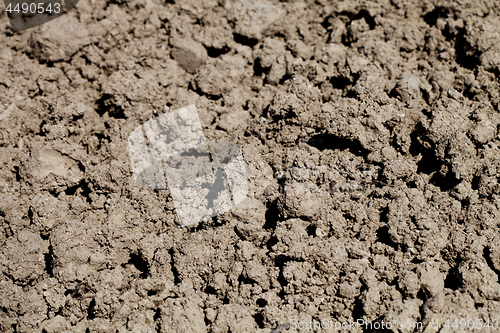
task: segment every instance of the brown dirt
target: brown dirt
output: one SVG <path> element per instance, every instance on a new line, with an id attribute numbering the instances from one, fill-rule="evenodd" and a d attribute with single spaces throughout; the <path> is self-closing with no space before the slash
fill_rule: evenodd
<path id="1" fill-rule="evenodd" d="M 0 12 L 0 132 L 0 332 L 267 332 L 293 320 L 304 322 L 327 319 L 340 322 L 359 319 L 399 322 L 459 319 L 500 320 L 500 47 L 500 10 L 499 1 L 357 1 L 212 0 L 130 1 L 83 0 L 67 15 L 21 34 L 10 31 L 5 11 Z M 241 146 L 247 166 L 249 198 L 230 212 L 189 228 L 179 227 L 169 191 L 138 189 L 132 177 L 126 139 L 134 128 L 161 113 L 195 103 L 209 141 L 229 141 Z M 496 332 L 491 327 L 480 332 Z"/>

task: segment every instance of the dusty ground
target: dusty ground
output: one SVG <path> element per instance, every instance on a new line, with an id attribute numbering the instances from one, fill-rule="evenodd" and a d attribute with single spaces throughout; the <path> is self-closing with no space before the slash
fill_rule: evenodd
<path id="1" fill-rule="evenodd" d="M 420 322 L 472 319 L 491 324 L 480 332 L 498 332 L 493 323 L 500 318 L 500 6 L 498 1 L 367 1 L 189 0 L 157 1 L 83 0 L 67 15 L 23 33 L 11 32 L 5 10 L 0 13 L 0 332 L 267 332 L 291 321 L 306 323 L 314 320 Z M 250 198 L 230 212 L 188 228 L 179 227 L 169 191 L 138 189 L 132 176 L 126 138 L 134 128 L 163 112 L 196 103 L 208 140 L 233 142 L 241 146 L 247 166 Z M 371 331 L 363 326 L 350 331 Z M 461 330 L 450 326 L 442 332 Z M 427 325 L 426 332 L 438 332 Z M 401 332 L 422 331 L 402 328 Z"/>

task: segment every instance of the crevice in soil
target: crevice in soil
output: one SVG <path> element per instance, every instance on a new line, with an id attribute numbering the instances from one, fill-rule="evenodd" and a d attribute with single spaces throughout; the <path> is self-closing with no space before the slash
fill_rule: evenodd
<path id="1" fill-rule="evenodd" d="M 480 58 L 481 54 L 479 51 L 472 49 L 470 44 L 466 41 L 463 30 L 456 38 L 455 43 L 455 47 L 456 61 L 461 67 L 473 70 L 477 69 L 480 64 Z"/>
<path id="2" fill-rule="evenodd" d="M 459 265 L 459 263 L 458 263 L 448 271 L 444 281 L 444 287 L 453 290 L 457 290 L 461 287 L 462 283 L 461 275 L 460 274 L 458 269 Z"/>
<path id="3" fill-rule="evenodd" d="M 254 317 L 254 319 L 260 329 L 264 329 L 265 328 L 265 324 L 264 319 L 265 318 L 263 314 L 259 312 L 257 312 Z"/>
<path id="4" fill-rule="evenodd" d="M 49 245 L 48 249 L 48 253 L 44 254 L 45 267 L 45 271 L 48 273 L 49 277 L 53 277 L 54 276 L 53 272 L 54 262 L 54 255 L 52 245 Z"/>
<path id="5" fill-rule="evenodd" d="M 258 40 L 256 39 L 251 38 L 238 34 L 235 33 L 234 35 L 233 33 L 234 41 L 237 43 L 248 46 L 252 48 L 258 43 Z"/>
<path id="6" fill-rule="evenodd" d="M 430 182 L 431 183 L 437 186 L 444 192 L 448 191 L 452 189 L 460 183 L 462 181 L 459 179 L 457 179 L 453 172 L 449 171 L 444 176 L 440 174 L 442 173 L 437 172 L 431 177 Z"/>
<path id="7" fill-rule="evenodd" d="M 391 239 L 389 233 L 389 225 L 385 225 L 381 227 L 376 231 L 377 236 L 377 240 L 375 241 L 382 243 L 391 247 L 396 250 L 398 249 L 398 245 L 393 241 Z"/>
<path id="8" fill-rule="evenodd" d="M 232 50 L 228 47 L 226 46 L 222 48 L 208 47 L 206 48 L 208 56 L 212 58 L 217 58 L 231 51 Z"/>
<path id="9" fill-rule="evenodd" d="M 179 277 L 179 273 L 174 263 L 174 249 L 172 248 L 170 248 L 168 252 L 171 258 L 170 259 L 171 270 L 173 274 L 174 278 L 174 284 L 178 285 L 181 281 Z"/>
<path id="10" fill-rule="evenodd" d="M 96 302 L 94 298 L 92 298 L 92 299 L 87 310 L 87 318 L 90 320 L 95 319 L 95 314 L 94 309 L 96 305 Z"/>
<path id="11" fill-rule="evenodd" d="M 437 24 L 437 20 L 440 18 L 446 18 L 450 16 L 451 12 L 450 8 L 446 8 L 441 6 L 438 6 L 433 10 L 422 16 L 423 20 L 430 26 L 434 26 Z"/>
<path id="12" fill-rule="evenodd" d="M 319 134 L 311 137 L 306 143 L 322 151 L 326 149 L 336 150 L 334 149 L 342 150 L 346 150 L 346 149 L 354 155 L 363 157 L 368 155 L 369 151 L 362 147 L 360 143 L 356 141 L 338 137 L 332 134 L 323 133 L 325 134 Z"/>
<path id="13" fill-rule="evenodd" d="M 489 247 L 485 247 L 483 250 L 483 256 L 491 270 L 498 276 L 498 283 L 500 283 L 500 270 L 499 270 L 496 268 L 495 267 L 492 260 L 492 253 Z"/>
<path id="14" fill-rule="evenodd" d="M 332 85 L 333 88 L 343 90 L 348 88 L 354 84 L 354 82 L 347 78 L 343 76 L 334 76 L 336 77 L 331 77 L 330 80 L 329 80 Z"/>
<path id="15" fill-rule="evenodd" d="M 156 332 L 162 332 L 161 321 L 161 310 L 162 309 L 158 308 L 155 310 L 155 314 L 153 318 L 155 323 L 155 328 Z"/>
<path id="16" fill-rule="evenodd" d="M 275 263 L 275 267 L 277 267 L 281 270 L 277 279 L 281 286 L 284 287 L 288 285 L 288 283 L 285 278 L 283 274 L 283 270 L 284 266 L 287 262 L 293 261 L 293 258 L 290 257 L 282 254 L 279 255 L 274 258 Z M 283 288 L 280 293 L 280 294 L 283 292 Z M 282 297 L 285 295 L 280 295 L 280 297 Z"/>
<path id="17" fill-rule="evenodd" d="M 280 212 L 277 205 L 277 201 L 274 201 L 266 211 L 265 216 L 265 223 L 263 227 L 266 230 L 273 230 L 275 229 L 280 218 L 279 219 Z"/>
<path id="18" fill-rule="evenodd" d="M 363 305 L 362 295 L 365 290 L 367 289 L 366 285 L 362 285 L 360 289 L 359 296 L 355 299 L 354 304 L 352 311 L 352 317 L 354 321 L 358 319 L 362 319 L 364 314 Z"/>
<path id="19" fill-rule="evenodd" d="M 117 119 L 127 119 L 127 118 L 122 107 L 115 104 L 111 101 L 112 97 L 112 96 L 108 94 L 104 94 L 96 101 L 96 105 L 95 110 L 101 117 L 107 112 L 110 117 Z"/>
<path id="20" fill-rule="evenodd" d="M 148 277 L 149 273 L 149 266 L 146 260 L 145 260 L 140 252 L 136 253 L 131 253 L 130 256 L 128 263 L 134 265 L 136 269 L 137 269 L 141 272 L 140 277 L 140 278 L 144 279 Z"/>

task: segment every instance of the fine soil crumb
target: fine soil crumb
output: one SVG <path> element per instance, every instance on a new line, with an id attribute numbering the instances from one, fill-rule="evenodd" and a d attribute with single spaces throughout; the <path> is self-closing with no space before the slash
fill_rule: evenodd
<path id="1" fill-rule="evenodd" d="M 82 333 L 93 332 L 289 332 L 325 320 L 335 323 L 354 321 L 394 323 L 388 331 L 406 333 L 421 331 L 398 323 L 422 323 L 422 330 L 437 332 L 432 324 L 438 322 L 445 331 L 460 331 L 464 319 L 484 326 L 480 332 L 496 332 L 500 319 L 500 8 L 498 1 L 325 1 L 231 0 L 119 1 L 81 1 L 71 12 L 42 26 L 18 33 L 11 31 L 5 11 L 0 12 L 0 316 L 0 332 Z M 134 181 L 126 141 L 134 129 L 160 114 L 195 103 L 207 141 L 238 144 L 245 160 L 248 185 L 248 197 L 232 210 L 196 225 L 180 228 L 170 191 L 139 188 Z M 358 326 L 352 332 L 371 332 L 370 327 Z"/>

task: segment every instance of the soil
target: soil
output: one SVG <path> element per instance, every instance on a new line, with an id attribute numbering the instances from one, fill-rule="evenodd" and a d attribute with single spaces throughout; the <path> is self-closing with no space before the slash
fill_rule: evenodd
<path id="1" fill-rule="evenodd" d="M 384 0 L 373 1 L 183 0 L 161 1 L 83 0 L 67 14 L 42 26 L 18 33 L 11 31 L 4 8 L 0 14 L 0 332 L 247 332 L 296 331 L 299 323 L 319 321 L 423 322 L 424 329 L 391 327 L 393 332 L 437 332 L 427 323 L 471 319 L 491 324 L 480 332 L 496 332 L 492 321 L 500 319 L 500 5 L 499 1 Z M 139 189 L 133 178 L 126 141 L 133 129 L 160 114 L 193 104 L 197 107 L 207 141 L 226 141 L 240 146 L 246 163 L 249 197 L 229 212 L 192 226 L 180 227 L 169 190 Z M 362 325 L 351 332 L 374 331 Z M 442 332 L 461 330 L 451 325 Z"/>

